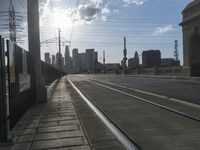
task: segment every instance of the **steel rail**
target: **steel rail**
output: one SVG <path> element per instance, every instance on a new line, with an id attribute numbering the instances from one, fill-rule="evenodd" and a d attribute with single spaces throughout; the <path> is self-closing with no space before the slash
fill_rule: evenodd
<path id="1" fill-rule="evenodd" d="M 200 119 L 192 116 L 188 114 L 184 113 L 169 107 L 159 104 L 143 98 L 138 96 L 132 95 L 134 94 L 130 94 L 126 92 L 124 92 L 119 90 L 106 85 L 104 85 L 100 83 L 99 83 L 96 81 L 85 78 L 83 79 L 87 79 L 86 80 L 93 83 L 104 87 L 110 89 L 119 93 L 121 93 L 130 97 L 135 98 L 146 103 L 150 104 L 155 106 L 169 111 L 180 115 L 195 121 L 200 122 Z M 126 88 L 128 87 L 121 86 L 117 86 L 122 88 Z M 81 77 L 77 76 L 80 78 L 83 78 Z"/>
<path id="2" fill-rule="evenodd" d="M 69 78 L 68 76 L 67 78 L 68 80 L 72 86 L 78 93 L 81 97 L 88 105 L 94 112 L 103 122 L 115 136 L 122 144 L 127 150 L 137 150 L 139 149 L 137 145 L 136 147 L 136 143 L 135 145 L 126 134 L 121 131 L 119 127 L 118 127 L 96 106 L 85 96 L 84 95 L 74 84 Z"/>

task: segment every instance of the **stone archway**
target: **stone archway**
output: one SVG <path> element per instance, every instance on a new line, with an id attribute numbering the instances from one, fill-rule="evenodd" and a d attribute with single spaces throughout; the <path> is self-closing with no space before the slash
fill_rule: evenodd
<path id="1" fill-rule="evenodd" d="M 191 75 L 194 76 L 200 76 L 200 0 L 193 0 L 192 2 L 187 5 L 184 9 L 182 13 L 183 15 L 183 21 L 179 24 L 182 26 L 183 34 L 183 52 L 184 60 L 183 62 L 184 66 L 190 69 L 191 69 Z"/>
<path id="2" fill-rule="evenodd" d="M 194 34 L 192 34 L 192 35 L 189 42 L 190 43 L 189 48 L 189 59 L 190 63 L 189 61 L 191 68 L 191 75 L 194 76 L 200 76 L 200 33 L 198 33 L 198 29 L 197 28 Z"/>

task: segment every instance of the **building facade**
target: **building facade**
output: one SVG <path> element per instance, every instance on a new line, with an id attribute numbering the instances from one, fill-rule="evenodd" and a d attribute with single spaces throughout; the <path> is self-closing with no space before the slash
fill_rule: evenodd
<path id="1" fill-rule="evenodd" d="M 79 66 L 78 53 L 78 49 L 76 48 L 75 47 L 72 51 L 72 59 L 73 57 L 72 62 L 72 68 L 73 72 L 72 70 L 73 73 L 78 73 L 79 71 Z"/>
<path id="2" fill-rule="evenodd" d="M 131 69 L 135 69 L 139 67 L 139 56 L 136 50 L 134 57 L 135 58 L 129 58 L 128 61 L 128 68 Z"/>
<path id="3" fill-rule="evenodd" d="M 164 67 L 179 67 L 180 65 L 180 61 L 176 61 L 175 59 L 171 58 L 165 58 L 161 59 L 161 66 Z"/>
<path id="4" fill-rule="evenodd" d="M 86 54 L 87 53 L 80 53 L 78 54 L 79 66 L 79 71 L 82 72 L 87 72 L 86 61 L 87 63 Z"/>
<path id="5" fill-rule="evenodd" d="M 88 73 L 95 73 L 97 68 L 98 58 L 98 53 L 94 51 L 96 50 L 92 49 L 86 49 L 86 68 Z"/>
<path id="6" fill-rule="evenodd" d="M 62 54 L 58 53 L 56 53 L 56 68 L 61 69 L 62 69 Z"/>
<path id="7" fill-rule="evenodd" d="M 142 56 L 142 63 L 143 67 L 148 68 L 154 67 L 158 67 L 161 66 L 161 54 L 160 50 L 149 50 L 147 51 L 143 51 Z"/>
<path id="8" fill-rule="evenodd" d="M 183 17 L 183 20 L 181 24 L 183 32 L 183 44 L 184 66 L 189 67 L 191 67 L 191 75 L 196 76 L 200 76 L 200 1 L 198 0 L 193 0 L 190 4 L 189 3 L 185 9 L 184 9 L 182 13 Z"/>
<path id="9" fill-rule="evenodd" d="M 46 53 L 44 54 L 45 56 L 45 62 L 49 64 L 51 64 L 51 62 L 50 53 Z"/>
<path id="10" fill-rule="evenodd" d="M 52 60 L 51 64 L 55 67 L 56 67 L 56 59 L 55 55 L 52 55 Z"/>
<path id="11" fill-rule="evenodd" d="M 72 64 L 70 55 L 69 48 L 67 45 L 65 48 L 65 72 L 69 74 L 70 73 L 72 73 Z"/>

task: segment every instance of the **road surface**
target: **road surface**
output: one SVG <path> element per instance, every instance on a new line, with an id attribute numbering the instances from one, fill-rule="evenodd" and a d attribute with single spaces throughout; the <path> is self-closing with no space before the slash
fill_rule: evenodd
<path id="1" fill-rule="evenodd" d="M 200 90 L 200 83 L 182 81 L 154 79 L 144 79 L 131 77 L 94 75 L 81 75 L 75 76 L 69 76 L 70 81 L 93 103 L 118 127 L 142 149 L 155 150 L 167 150 L 171 149 L 176 150 L 195 150 L 200 149 L 200 109 L 199 104 L 200 96 L 199 92 Z"/>

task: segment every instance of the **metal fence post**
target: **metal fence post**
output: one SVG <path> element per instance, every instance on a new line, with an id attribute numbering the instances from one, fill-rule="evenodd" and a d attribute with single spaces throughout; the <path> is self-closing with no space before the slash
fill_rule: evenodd
<path id="1" fill-rule="evenodd" d="M 5 40 L 1 38 L 1 35 L 0 37 L 0 142 L 6 142 L 8 139 L 8 133 L 7 116 L 7 112 L 6 95 L 6 74 L 5 57 L 4 41 Z"/>

